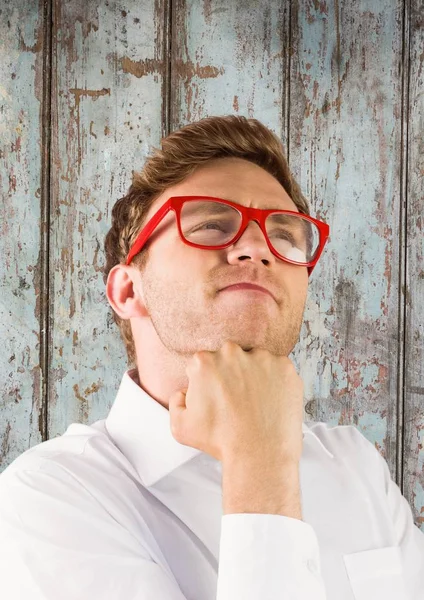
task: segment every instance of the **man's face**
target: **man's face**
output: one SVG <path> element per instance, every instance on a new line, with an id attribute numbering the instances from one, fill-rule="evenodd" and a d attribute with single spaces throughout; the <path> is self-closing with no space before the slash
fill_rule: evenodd
<path id="1" fill-rule="evenodd" d="M 301 327 L 307 292 L 308 280 L 307 268 L 286 263 L 272 253 L 258 224 L 252 220 L 239 240 L 232 246 L 219 250 L 206 250 L 188 246 L 180 238 L 177 227 L 175 213 L 171 210 L 148 241 L 149 258 L 140 278 L 143 299 L 153 327 L 162 344 L 173 354 L 192 355 L 199 350 L 216 351 L 228 340 L 232 340 L 246 350 L 258 347 L 264 348 L 274 354 L 288 356 L 297 342 Z M 298 210 L 278 181 L 259 166 L 239 158 L 225 158 L 211 161 L 197 170 L 182 182 L 166 190 L 151 206 L 146 221 L 172 196 L 198 194 L 228 199 L 244 206 L 265 209 Z M 264 293 L 246 290 L 221 290 L 226 286 L 239 282 L 254 280 L 256 284 L 271 289 L 276 299 Z"/>

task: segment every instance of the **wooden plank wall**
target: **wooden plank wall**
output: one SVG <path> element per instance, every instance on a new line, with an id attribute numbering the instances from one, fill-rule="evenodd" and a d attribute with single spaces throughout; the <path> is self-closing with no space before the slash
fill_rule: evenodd
<path id="1" fill-rule="evenodd" d="M 424 531 L 424 182 L 424 0 L 298 1 L 151 0 L 36 2 L 0 0 L 0 179 L 1 193 L 0 334 L 3 341 L 0 357 L 0 470 L 31 446 L 62 433 L 72 421 L 91 422 L 106 416 L 126 365 L 125 352 L 108 307 L 102 279 L 103 245 L 113 204 L 127 190 L 133 169 L 140 169 L 150 147 L 169 131 L 207 115 L 236 113 L 260 119 L 279 135 L 286 147 L 291 166 L 311 204 L 313 213 L 331 225 L 331 241 L 312 277 L 301 337 L 293 357 L 305 384 L 306 418 L 337 424 L 353 424 L 378 448 L 411 506 L 416 524 Z"/>

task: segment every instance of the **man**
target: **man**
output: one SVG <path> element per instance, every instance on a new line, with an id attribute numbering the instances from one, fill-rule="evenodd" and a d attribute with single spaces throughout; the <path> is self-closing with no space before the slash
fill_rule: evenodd
<path id="1" fill-rule="evenodd" d="M 310 216 L 308 206 L 288 168 L 280 142 L 257 120 L 233 116 L 209 118 L 189 125 L 165 138 L 134 179 L 127 195 L 116 203 L 106 241 L 105 289 L 133 366 L 125 374 L 108 417 L 91 425 L 71 424 L 64 435 L 27 450 L 0 476 L 0 589 L 5 599 L 51 600 L 98 599 L 131 600 L 252 600 L 261 597 L 271 600 L 417 600 L 424 599 L 424 536 L 414 524 L 411 511 L 378 451 L 352 426 L 330 427 L 323 423 L 303 424 L 303 386 L 288 356 L 299 338 L 309 278 L 328 238 L 329 226 Z"/>

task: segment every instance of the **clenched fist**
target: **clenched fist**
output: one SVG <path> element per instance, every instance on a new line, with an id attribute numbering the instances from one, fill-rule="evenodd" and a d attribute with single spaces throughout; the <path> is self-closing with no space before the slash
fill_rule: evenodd
<path id="1" fill-rule="evenodd" d="M 257 461 L 260 456 L 261 464 L 298 465 L 302 453 L 303 383 L 290 359 L 273 355 L 264 349 L 256 349 L 246 352 L 236 343 L 227 340 L 217 352 L 204 351 L 196 352 L 186 367 L 186 372 L 189 380 L 188 389 L 174 393 L 169 400 L 169 407 L 172 435 L 179 443 L 199 449 L 221 461 L 233 464 L 239 460 Z"/>

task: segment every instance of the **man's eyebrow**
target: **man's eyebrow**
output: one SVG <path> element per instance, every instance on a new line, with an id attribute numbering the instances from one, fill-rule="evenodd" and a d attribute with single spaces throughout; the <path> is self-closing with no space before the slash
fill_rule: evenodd
<path id="1" fill-rule="evenodd" d="M 278 222 L 282 224 L 287 223 L 291 223 L 295 222 L 300 224 L 303 220 L 304 219 L 297 221 L 293 221 L 293 217 L 292 215 L 280 214 L 276 213 L 278 214 L 273 215 L 273 220 Z M 299 213 L 298 213 L 296 214 L 301 214 Z"/>
<path id="2" fill-rule="evenodd" d="M 195 214 L 199 211 L 203 210 L 205 204 L 208 204 L 211 214 L 219 214 L 228 211 L 228 206 L 226 207 L 223 203 L 219 203 L 220 200 L 226 200 L 240 206 L 245 206 L 233 198 L 217 198 L 216 202 L 211 202 L 207 200 L 202 201 L 199 197 L 198 204 L 195 201 L 194 205 L 191 203 L 187 203 L 185 207 L 190 207 L 190 213 Z M 291 212 L 297 212 L 289 209 L 273 206 L 273 207 L 262 209 L 265 210 L 285 211 L 289 210 Z M 288 218 L 283 215 L 279 215 L 275 217 L 282 223 L 287 222 Z"/>
<path id="3" fill-rule="evenodd" d="M 217 214 L 227 212 L 231 207 L 222 203 L 208 201 L 204 201 L 200 198 L 198 202 L 194 202 L 186 203 L 186 207 L 190 209 L 189 211 L 191 214 L 195 214 L 200 211 L 204 210 L 206 204 L 210 210 L 211 214 Z"/>
<path id="4" fill-rule="evenodd" d="M 281 207 L 275 206 L 271 206 L 263 208 L 261 207 L 260 206 L 261 209 L 266 210 L 285 211 L 286 211 L 297 212 L 291 208 L 289 209 Z M 230 198 L 225 198 L 228 200 L 237 204 L 241 204 L 236 199 Z"/>

